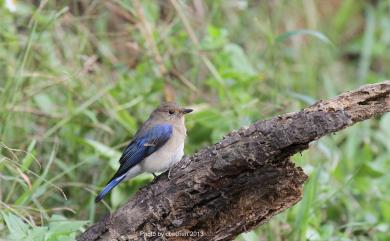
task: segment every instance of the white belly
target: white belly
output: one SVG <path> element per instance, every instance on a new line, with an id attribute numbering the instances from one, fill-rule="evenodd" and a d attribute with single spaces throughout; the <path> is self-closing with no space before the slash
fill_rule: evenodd
<path id="1" fill-rule="evenodd" d="M 162 172 L 167 170 L 179 161 L 182 157 L 184 153 L 184 141 L 176 138 L 172 138 L 158 150 L 143 160 L 142 164 L 142 168 L 144 172 Z"/>

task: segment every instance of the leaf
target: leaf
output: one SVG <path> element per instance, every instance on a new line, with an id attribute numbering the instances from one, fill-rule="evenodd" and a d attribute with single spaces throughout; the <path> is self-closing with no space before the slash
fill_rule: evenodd
<path id="1" fill-rule="evenodd" d="M 121 155 L 121 153 L 110 147 L 104 144 L 94 140 L 89 139 L 85 139 L 86 143 L 90 145 L 98 152 L 105 157 L 110 158 L 110 159 L 109 163 L 112 168 L 115 169 L 119 168 L 119 163 L 118 161 Z"/>
<path id="2" fill-rule="evenodd" d="M 48 227 L 44 226 L 45 227 L 34 227 L 28 231 L 28 237 L 32 240 L 45 240 L 46 237 L 48 233 Z"/>
<path id="3" fill-rule="evenodd" d="M 305 29 L 301 29 L 299 30 L 289 31 L 284 33 L 280 35 L 276 38 L 276 42 L 280 43 L 285 41 L 286 40 L 291 37 L 303 35 L 306 35 L 314 37 L 318 39 L 322 42 L 333 46 L 333 44 L 329 39 L 329 38 L 322 33 L 314 30 Z"/>
<path id="4" fill-rule="evenodd" d="M 29 225 L 23 222 L 23 220 L 17 216 L 11 213 L 10 212 L 7 216 L 7 213 L 3 213 L 3 217 L 8 229 L 10 233 L 10 238 L 13 240 L 22 240 L 29 236 L 28 235 Z"/>
<path id="5" fill-rule="evenodd" d="M 34 159 L 35 150 L 34 149 L 36 144 L 36 140 L 34 138 L 29 145 L 27 151 L 26 155 L 23 159 L 21 163 L 23 163 L 22 164 L 21 168 L 23 172 L 27 170 L 30 166 L 32 162 Z"/>
<path id="6" fill-rule="evenodd" d="M 122 125 L 124 127 L 131 132 L 135 132 L 133 131 L 136 130 L 137 125 L 135 119 L 125 110 L 118 110 L 115 115 L 115 119 L 117 119 Z"/>
<path id="7" fill-rule="evenodd" d="M 259 239 L 255 231 L 249 231 L 251 232 L 243 233 L 240 235 L 245 241 L 255 241 L 259 240 Z"/>
<path id="8" fill-rule="evenodd" d="M 358 172 L 358 175 L 363 176 L 367 176 L 373 178 L 377 178 L 382 177 L 385 173 L 382 171 L 376 168 L 373 164 L 369 162 L 370 163 L 364 163 L 361 167 Z"/>
<path id="9" fill-rule="evenodd" d="M 73 236 L 75 235 L 70 236 L 66 236 L 62 235 L 63 236 L 56 237 L 56 241 L 75 241 L 75 238 Z"/>
<path id="10" fill-rule="evenodd" d="M 380 121 L 380 127 L 386 134 L 386 135 L 390 137 L 390 113 L 385 113 L 387 114 L 384 114 Z"/>
<path id="11" fill-rule="evenodd" d="M 304 194 L 302 199 L 297 208 L 297 213 L 295 218 L 294 229 L 295 230 L 293 234 L 297 235 L 301 237 L 304 237 L 309 227 L 310 212 L 317 197 L 317 188 L 319 183 L 320 173 L 320 166 L 312 173 L 309 179 L 304 188 Z M 296 240 L 304 240 L 304 238 L 300 238 Z"/>
<path id="12" fill-rule="evenodd" d="M 50 217 L 49 222 L 49 231 L 58 235 L 59 234 L 63 235 L 64 234 L 71 234 L 77 231 L 84 225 L 89 222 L 88 221 L 84 221 L 68 220 L 63 216 L 54 214 Z"/>
<path id="13" fill-rule="evenodd" d="M 111 193 L 111 203 L 113 207 L 117 207 L 122 203 L 127 200 L 128 196 L 127 193 L 123 192 L 121 188 L 114 188 Z"/>
<path id="14" fill-rule="evenodd" d="M 289 95 L 294 98 L 298 100 L 300 100 L 309 105 L 311 105 L 315 103 L 316 102 L 315 98 L 311 97 L 313 96 L 305 95 L 300 93 L 294 92 L 290 91 L 292 92 L 287 92 L 288 94 Z"/>
<path id="15" fill-rule="evenodd" d="M 53 103 L 53 102 L 49 96 L 45 94 L 37 94 L 39 95 L 35 95 L 34 98 L 35 103 L 36 103 L 40 110 L 46 113 L 50 113 L 54 111 L 56 109 L 54 104 Z"/>
<path id="16" fill-rule="evenodd" d="M 239 72 L 251 75 L 255 75 L 257 73 L 256 72 L 249 61 L 248 60 L 243 50 L 239 45 L 233 44 L 227 44 L 224 49 L 224 51 L 228 53 L 230 57 L 230 61 L 234 69 Z"/>
<path id="17" fill-rule="evenodd" d="M 56 153 L 56 149 L 54 148 L 51 153 L 49 159 L 48 163 L 47 163 L 43 172 L 39 177 L 39 178 L 35 180 L 32 186 L 31 190 L 26 190 L 15 202 L 15 204 L 19 205 L 23 204 L 28 201 L 31 196 L 34 195 L 34 196 L 38 193 L 34 192 L 40 187 L 42 188 L 41 184 L 45 181 L 48 174 L 49 174 L 49 170 L 54 161 Z"/>
<path id="18" fill-rule="evenodd" d="M 31 182 L 30 180 L 28 176 L 29 175 L 27 175 L 23 172 L 22 171 L 20 168 L 16 168 L 17 171 L 21 177 L 25 182 L 28 186 L 31 191 L 32 187 Z"/>
<path id="19" fill-rule="evenodd" d="M 226 29 L 215 27 L 217 26 L 209 25 L 207 29 L 207 34 L 203 39 L 201 43 L 201 49 L 206 50 L 211 50 L 219 48 L 222 48 L 226 43 L 228 39 L 228 37 L 227 39 L 228 33 Z"/>

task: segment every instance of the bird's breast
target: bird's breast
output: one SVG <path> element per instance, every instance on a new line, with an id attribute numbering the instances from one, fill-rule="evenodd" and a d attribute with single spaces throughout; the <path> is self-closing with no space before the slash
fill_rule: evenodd
<path id="1" fill-rule="evenodd" d="M 148 172 L 163 172 L 171 167 L 181 159 L 184 153 L 184 149 L 185 129 L 184 133 L 174 130 L 170 139 L 162 146 L 156 151 L 146 158 L 144 160 L 142 163 L 143 171 Z"/>

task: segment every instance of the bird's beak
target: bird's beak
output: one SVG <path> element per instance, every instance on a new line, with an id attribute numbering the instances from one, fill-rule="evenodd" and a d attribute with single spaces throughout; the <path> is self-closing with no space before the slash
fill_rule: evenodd
<path id="1" fill-rule="evenodd" d="M 192 112 L 194 110 L 192 109 L 184 108 L 183 110 L 182 108 L 182 113 L 187 114 Z"/>

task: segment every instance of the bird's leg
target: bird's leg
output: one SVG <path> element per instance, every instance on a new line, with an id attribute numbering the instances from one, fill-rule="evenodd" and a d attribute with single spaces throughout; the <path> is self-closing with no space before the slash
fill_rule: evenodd
<path id="1" fill-rule="evenodd" d="M 174 165 L 172 165 L 169 169 L 168 176 L 168 180 L 170 180 L 170 175 L 173 168 L 174 170 L 174 168 L 177 164 L 178 163 L 174 163 Z"/>
<path id="2" fill-rule="evenodd" d="M 158 180 L 159 176 L 154 173 L 151 174 L 154 176 L 154 180 L 153 178 L 152 183 L 154 183 Z"/>

